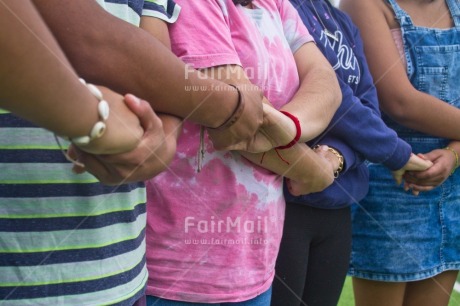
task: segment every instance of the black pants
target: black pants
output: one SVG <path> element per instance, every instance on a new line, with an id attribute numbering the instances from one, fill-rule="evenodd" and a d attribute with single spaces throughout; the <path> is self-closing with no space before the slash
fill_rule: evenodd
<path id="1" fill-rule="evenodd" d="M 276 265 L 276 275 L 273 286 L 271 306 L 292 306 L 296 305 L 321 306 L 336 306 L 339 299 L 349 264 L 351 248 L 351 216 L 349 207 L 335 210 L 320 209 L 294 203 L 287 203 L 283 237 Z"/>

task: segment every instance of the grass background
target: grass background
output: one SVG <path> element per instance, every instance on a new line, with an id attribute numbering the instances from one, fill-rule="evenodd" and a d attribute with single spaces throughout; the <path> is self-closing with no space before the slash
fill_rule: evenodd
<path id="1" fill-rule="evenodd" d="M 341 296 L 339 301 L 338 306 L 354 306 L 354 299 L 353 295 L 351 278 L 347 277 Z M 449 306 L 456 306 L 460 305 L 460 293 L 454 291 L 451 297 L 450 301 Z M 460 274 L 457 281 L 460 283 Z"/>

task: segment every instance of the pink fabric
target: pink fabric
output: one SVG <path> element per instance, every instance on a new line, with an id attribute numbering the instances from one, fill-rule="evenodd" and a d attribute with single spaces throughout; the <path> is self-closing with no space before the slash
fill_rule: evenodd
<path id="1" fill-rule="evenodd" d="M 391 29 L 391 33 L 394 41 L 398 50 L 401 60 L 403 63 L 404 67 L 407 67 L 407 64 L 404 51 L 404 47 L 403 42 L 401 29 L 399 28 L 394 28 L 396 29 Z"/>
<path id="2" fill-rule="evenodd" d="M 147 264 L 149 271 L 148 294 L 175 300 L 206 303 L 235 302 L 251 299 L 270 288 L 274 275 L 274 267 L 282 233 L 285 205 L 282 190 L 282 178 L 252 164 L 235 152 L 216 152 L 208 139 L 205 143 L 206 152 L 201 173 L 196 172 L 197 163 L 196 158 L 199 145 L 199 126 L 191 123 L 185 123 L 178 145 L 176 157 L 168 170 L 148 182 Z M 228 64 L 242 65 L 251 81 L 260 86 L 273 105 L 279 108 L 290 100 L 298 88 L 299 82 L 293 53 L 302 45 L 313 40 L 299 18 L 296 11 L 287 0 L 273 0 L 253 1 L 257 9 L 251 10 L 235 5 L 229 0 L 175 0 L 182 8 L 181 15 L 176 23 L 169 27 L 173 50 L 185 62 L 199 68 Z"/>

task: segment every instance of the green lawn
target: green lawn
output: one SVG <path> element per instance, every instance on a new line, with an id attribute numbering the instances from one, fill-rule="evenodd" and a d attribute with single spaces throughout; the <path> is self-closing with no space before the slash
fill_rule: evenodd
<path id="1" fill-rule="evenodd" d="M 339 301 L 338 306 L 354 306 L 354 299 L 352 289 L 352 285 L 351 278 L 347 277 L 344 288 L 342 292 L 341 297 Z M 452 295 L 449 305 L 450 306 L 456 306 L 460 305 L 460 293 L 456 292 L 455 291 Z M 459 275 L 458 281 L 460 282 L 460 277 Z"/>

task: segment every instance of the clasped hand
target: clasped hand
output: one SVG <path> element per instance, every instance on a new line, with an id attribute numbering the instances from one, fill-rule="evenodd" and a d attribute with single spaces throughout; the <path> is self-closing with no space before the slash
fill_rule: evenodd
<path id="1" fill-rule="evenodd" d="M 420 191 L 419 189 L 409 187 L 409 183 L 407 180 L 407 172 L 412 173 L 423 171 L 425 171 L 433 166 L 433 162 L 429 160 L 421 158 L 421 157 L 412 153 L 409 160 L 404 167 L 398 170 L 392 172 L 393 177 L 398 185 L 402 184 L 404 178 L 404 188 L 407 192 L 411 188 L 414 195 L 418 195 Z"/>
<path id="2" fill-rule="evenodd" d="M 143 128 L 143 133 L 138 137 L 136 146 L 132 149 L 114 154 L 91 154 L 73 145 L 69 149 L 69 154 L 85 166 L 83 167 L 74 164 L 73 172 L 78 173 L 89 172 L 99 179 L 103 183 L 109 185 L 114 185 L 146 180 L 154 176 L 165 169 L 174 156 L 176 145 L 176 141 L 175 137 L 166 137 L 163 128 L 162 120 L 154 113 L 148 102 L 139 99 L 132 95 L 126 95 L 124 100 L 129 109 L 138 119 L 138 123 Z M 129 130 L 130 126 L 125 128 Z"/>
<path id="3" fill-rule="evenodd" d="M 237 150 L 255 153 L 265 152 L 277 147 L 288 144 L 289 142 L 293 140 L 296 134 L 296 128 L 294 122 L 289 118 L 271 106 L 267 103 L 263 103 L 262 107 L 263 113 L 263 120 L 262 124 L 252 138 L 250 138 L 244 142 L 232 145 L 231 144 L 215 149 L 230 150 Z M 212 137 L 213 131 L 208 130 L 208 131 L 215 148 L 216 146 L 214 140 Z"/>
<path id="4" fill-rule="evenodd" d="M 423 171 L 407 171 L 404 175 L 404 187 L 407 191 L 410 189 L 417 194 L 422 191 L 429 191 L 435 188 L 441 184 L 451 175 L 452 171 L 456 164 L 455 156 L 449 150 L 443 149 L 436 149 L 425 154 L 418 154 L 419 157 L 433 164 L 432 166 Z"/>

